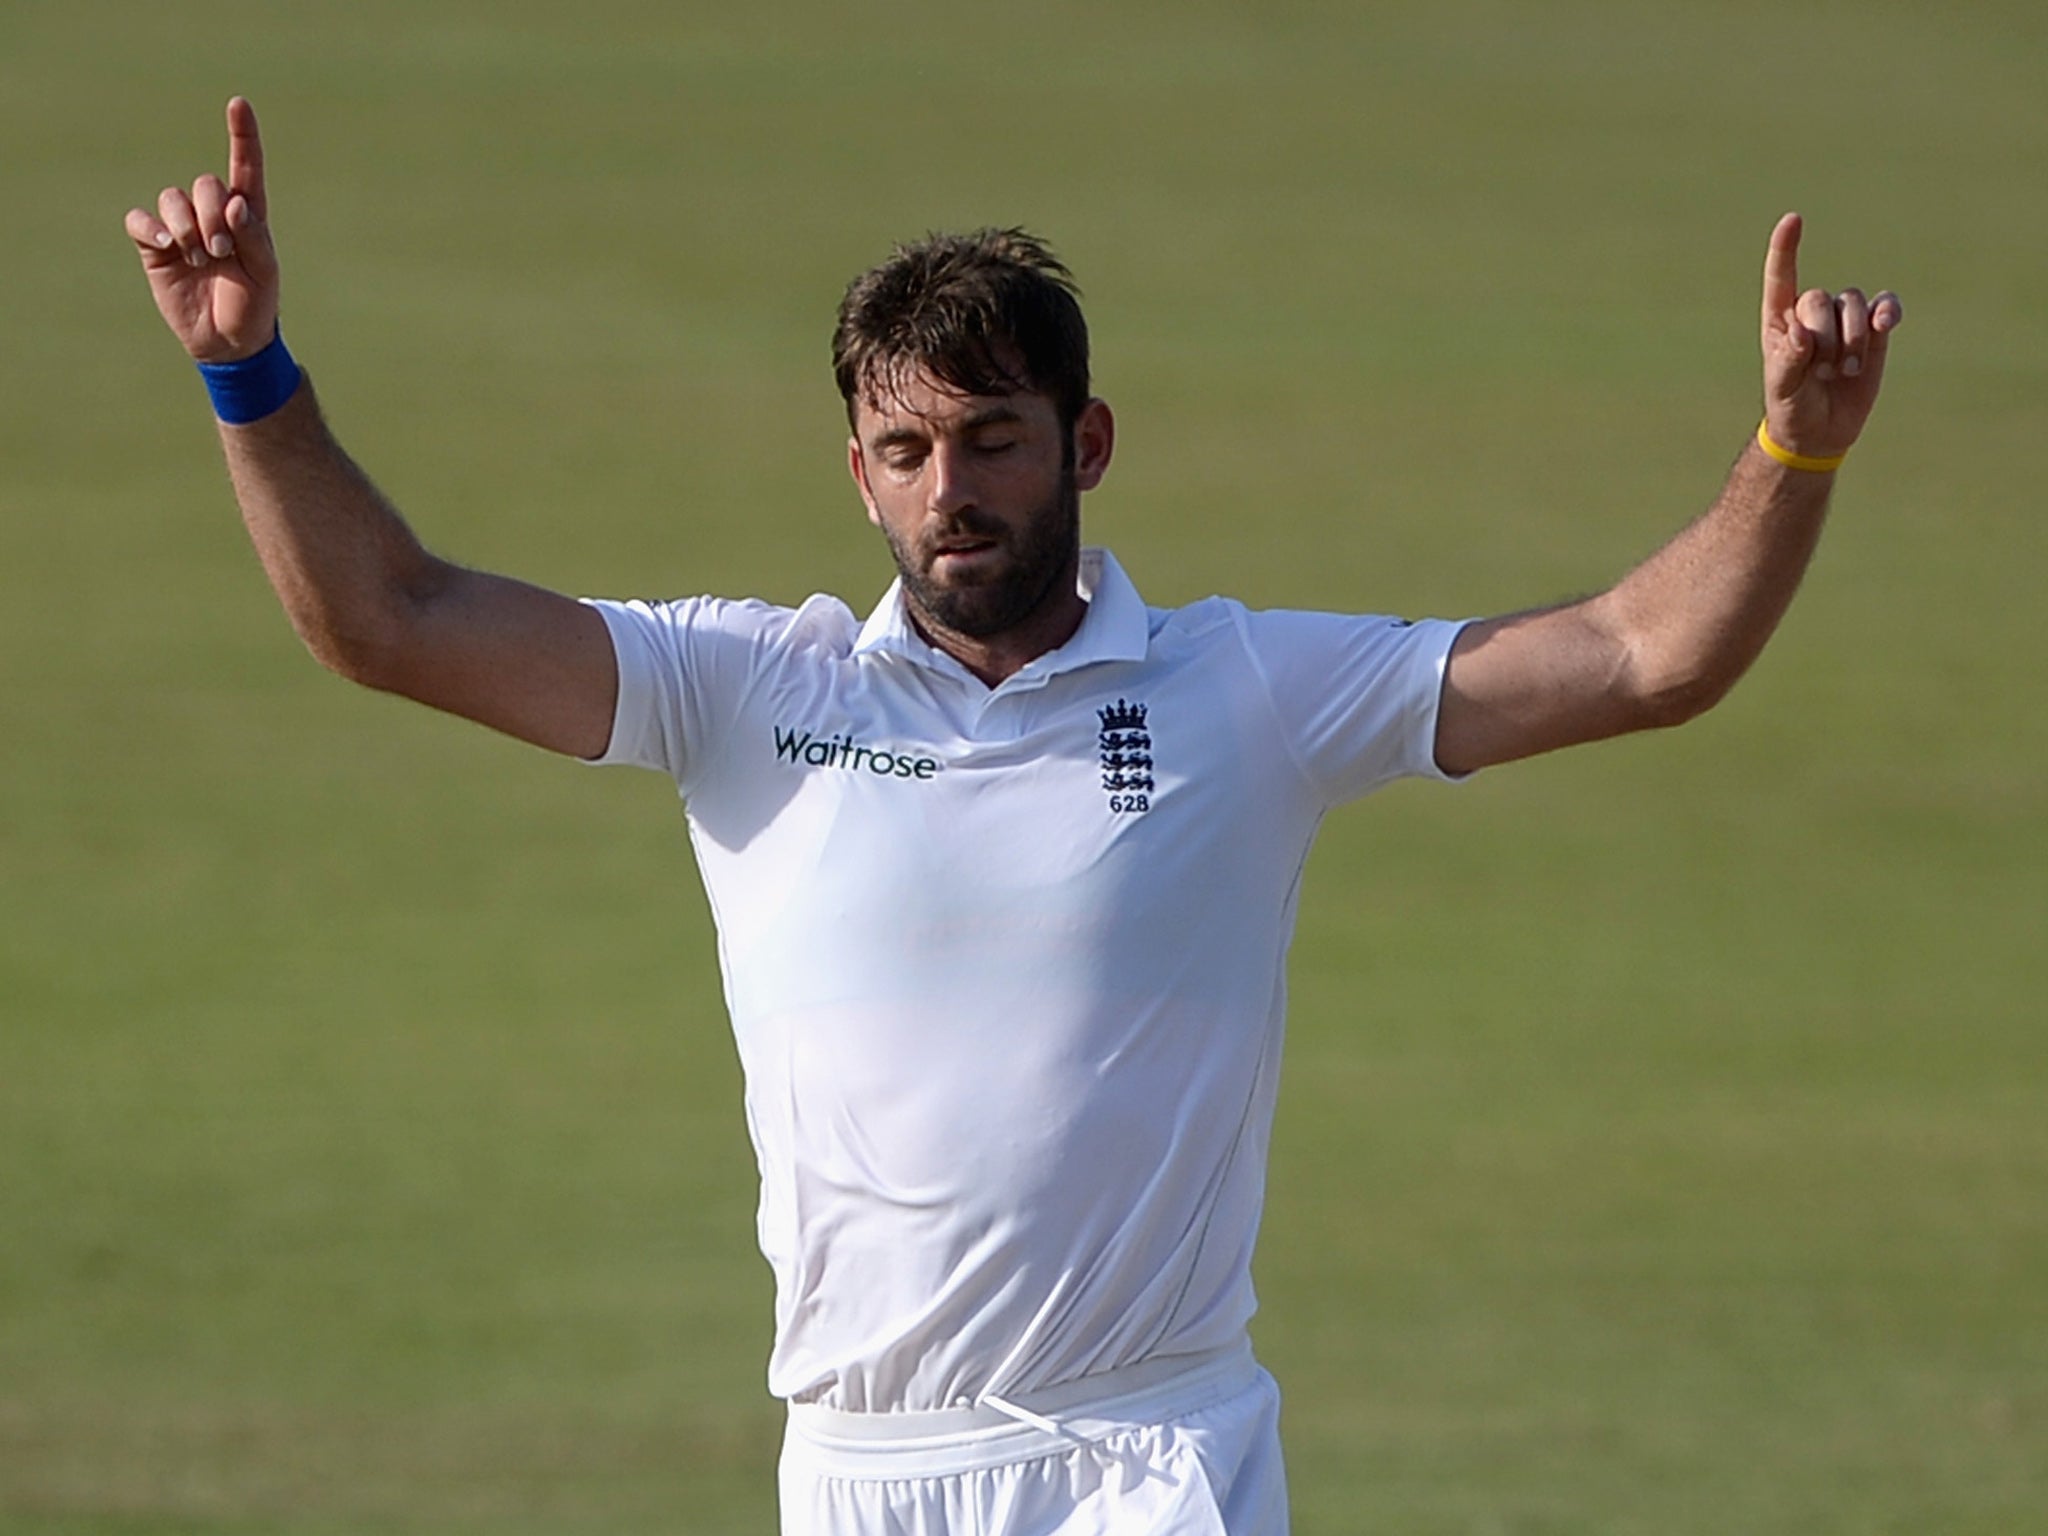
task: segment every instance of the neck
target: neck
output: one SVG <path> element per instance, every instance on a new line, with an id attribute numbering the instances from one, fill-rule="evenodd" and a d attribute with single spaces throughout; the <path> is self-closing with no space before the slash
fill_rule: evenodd
<path id="1" fill-rule="evenodd" d="M 1074 636 L 1086 614 L 1088 605 L 1078 592 L 1078 554 L 1042 605 L 1017 624 L 991 635 L 975 636 L 953 630 L 938 621 L 918 603 L 906 587 L 903 593 L 905 612 L 919 635 L 935 648 L 952 657 L 991 689 L 1037 658 L 1059 648 Z"/>

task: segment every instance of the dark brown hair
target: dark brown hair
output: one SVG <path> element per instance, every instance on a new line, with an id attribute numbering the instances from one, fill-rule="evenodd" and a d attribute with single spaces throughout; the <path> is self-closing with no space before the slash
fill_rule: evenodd
<path id="1" fill-rule="evenodd" d="M 1019 228 L 986 228 L 964 234 L 935 233 L 896 249 L 888 259 L 851 282 L 840 306 L 833 344 L 834 374 L 852 422 L 860 399 L 879 401 L 901 386 L 909 373 L 921 368 L 947 387 L 972 395 L 1001 395 L 1022 389 L 1040 392 L 1052 399 L 1064 428 L 1071 430 L 1089 396 L 1088 336 L 1072 275 L 1044 241 Z"/>

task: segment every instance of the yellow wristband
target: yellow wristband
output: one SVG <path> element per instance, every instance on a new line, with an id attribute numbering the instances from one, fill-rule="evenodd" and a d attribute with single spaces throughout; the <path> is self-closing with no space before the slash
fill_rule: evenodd
<path id="1" fill-rule="evenodd" d="M 1830 472 L 1839 468 L 1846 460 L 1847 453 L 1830 457 L 1813 457 L 1798 454 L 1782 447 L 1769 436 L 1767 420 L 1760 423 L 1757 433 L 1757 442 L 1764 452 L 1779 463 L 1793 469 L 1812 472 Z"/>

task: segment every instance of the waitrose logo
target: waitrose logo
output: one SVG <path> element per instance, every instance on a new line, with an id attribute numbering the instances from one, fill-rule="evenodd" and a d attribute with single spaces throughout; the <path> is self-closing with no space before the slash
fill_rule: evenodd
<path id="1" fill-rule="evenodd" d="M 797 765 L 869 773 L 878 777 L 931 780 L 945 765 L 938 759 L 901 750 L 874 749 L 853 739 L 850 735 L 819 736 L 808 730 L 775 726 L 773 730 L 776 758 Z"/>

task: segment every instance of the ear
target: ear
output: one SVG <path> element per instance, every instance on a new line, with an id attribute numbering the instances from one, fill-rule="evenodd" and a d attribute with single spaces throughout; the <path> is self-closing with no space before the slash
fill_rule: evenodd
<path id="1" fill-rule="evenodd" d="M 1115 431 L 1113 414 L 1104 400 L 1095 396 L 1086 402 L 1074 426 L 1074 459 L 1076 488 L 1082 491 L 1094 490 L 1106 474 L 1113 452 Z"/>
<path id="2" fill-rule="evenodd" d="M 847 442 L 848 470 L 857 487 L 866 510 L 868 521 L 877 527 L 881 526 L 880 516 L 868 482 L 864 456 L 858 437 L 850 435 Z"/>

